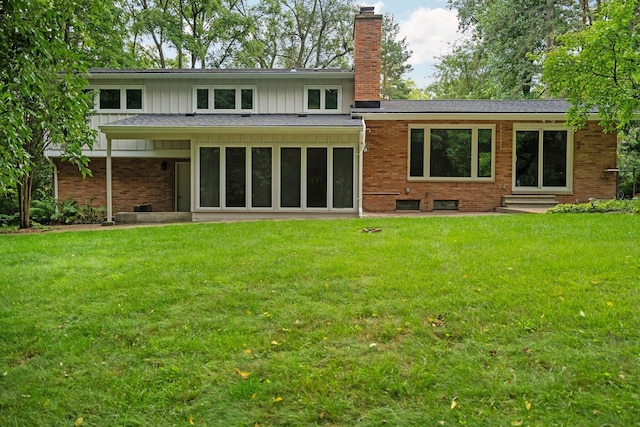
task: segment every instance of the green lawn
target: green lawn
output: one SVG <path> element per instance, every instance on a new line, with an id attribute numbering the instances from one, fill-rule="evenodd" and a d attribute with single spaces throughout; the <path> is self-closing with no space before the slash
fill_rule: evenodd
<path id="1" fill-rule="evenodd" d="M 640 216 L 586 214 L 403 218 L 216 223 L 80 232 L 0 235 L 0 426 L 237 426 L 304 425 L 369 426 L 627 426 L 640 425 Z M 376 233 L 362 233 L 364 227 L 382 229 Z"/>

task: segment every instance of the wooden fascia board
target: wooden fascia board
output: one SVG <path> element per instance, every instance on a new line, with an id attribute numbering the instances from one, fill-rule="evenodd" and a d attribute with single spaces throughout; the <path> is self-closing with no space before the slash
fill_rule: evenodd
<path id="1" fill-rule="evenodd" d="M 432 121 L 436 120 L 441 121 L 453 120 L 458 121 L 537 121 L 558 121 L 565 122 L 567 118 L 566 114 L 560 113 L 494 113 L 359 113 L 352 116 L 356 117 L 360 117 L 366 120 L 375 121 L 423 121 L 427 120 Z M 592 114 L 588 117 L 588 121 L 592 121 L 599 120 L 597 114 Z"/>
<path id="2" fill-rule="evenodd" d="M 167 135 L 171 135 L 172 137 L 189 135 L 189 137 L 180 139 L 189 139 L 191 135 L 198 134 L 227 133 L 225 134 L 251 134 L 255 133 L 266 134 L 296 134 L 301 133 L 324 134 L 357 134 L 361 131 L 361 127 L 326 127 L 314 126 L 276 127 L 272 126 L 264 127 L 231 127 L 191 126 L 167 127 L 142 126 L 138 127 L 124 126 L 121 127 L 104 125 L 99 127 L 100 131 L 109 139 L 166 139 Z"/>

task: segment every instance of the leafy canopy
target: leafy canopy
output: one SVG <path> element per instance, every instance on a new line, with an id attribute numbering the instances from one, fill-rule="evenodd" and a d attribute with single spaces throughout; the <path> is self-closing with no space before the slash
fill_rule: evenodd
<path id="1" fill-rule="evenodd" d="M 572 105 L 569 111 L 568 120 L 571 125 L 578 128 L 582 127 L 590 112 L 597 108 L 602 126 L 609 131 L 617 129 L 623 130 L 631 124 L 640 108 L 640 32 L 638 28 L 640 13 L 640 0 L 611 0 L 603 4 L 601 13 L 593 24 L 580 31 L 569 32 L 558 38 L 560 43 L 549 53 L 544 63 L 543 80 L 547 82 L 553 94 L 566 97 Z"/>

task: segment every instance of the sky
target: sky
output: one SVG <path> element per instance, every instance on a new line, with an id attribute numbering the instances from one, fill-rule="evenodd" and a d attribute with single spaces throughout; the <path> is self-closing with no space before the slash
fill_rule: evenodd
<path id="1" fill-rule="evenodd" d="M 457 14 L 455 10 L 449 10 L 446 0 L 392 0 L 376 1 L 371 0 L 356 2 L 361 6 L 375 6 L 375 12 L 380 14 L 389 13 L 393 15 L 395 21 L 400 27 L 400 36 L 406 38 L 409 49 L 413 51 L 412 57 L 409 62 L 413 67 L 413 71 L 406 76 L 415 81 L 418 87 L 425 87 L 434 81 L 433 75 L 435 71 L 434 65 L 437 57 L 448 52 L 450 44 L 462 37 L 458 30 Z"/>

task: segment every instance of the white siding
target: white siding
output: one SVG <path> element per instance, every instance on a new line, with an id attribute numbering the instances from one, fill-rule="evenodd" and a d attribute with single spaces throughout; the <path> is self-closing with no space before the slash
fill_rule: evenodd
<path id="1" fill-rule="evenodd" d="M 211 77 L 186 79 L 178 77 L 174 78 L 122 79 L 91 79 L 90 86 L 94 88 L 140 85 L 145 87 L 142 114 L 184 114 L 193 112 L 193 86 L 252 86 L 256 87 L 255 100 L 255 113 L 260 114 L 296 114 L 304 111 L 304 85 L 327 85 L 340 86 L 342 90 L 342 114 L 348 114 L 353 100 L 354 83 L 352 78 L 347 77 L 334 79 L 328 78 L 309 79 L 305 76 L 279 76 L 275 78 L 223 79 Z M 275 134 L 269 135 L 249 134 L 202 135 L 197 138 L 215 138 L 215 142 L 254 143 L 272 144 L 281 143 L 355 143 L 351 136 L 337 135 L 309 135 Z M 189 150 L 189 141 L 151 140 L 113 140 L 112 145 L 113 151 Z M 99 131 L 98 126 L 138 115 L 134 113 L 97 113 L 91 119 L 91 126 L 98 131 L 98 138 L 93 150 L 104 152 L 107 146 L 105 135 Z"/>

